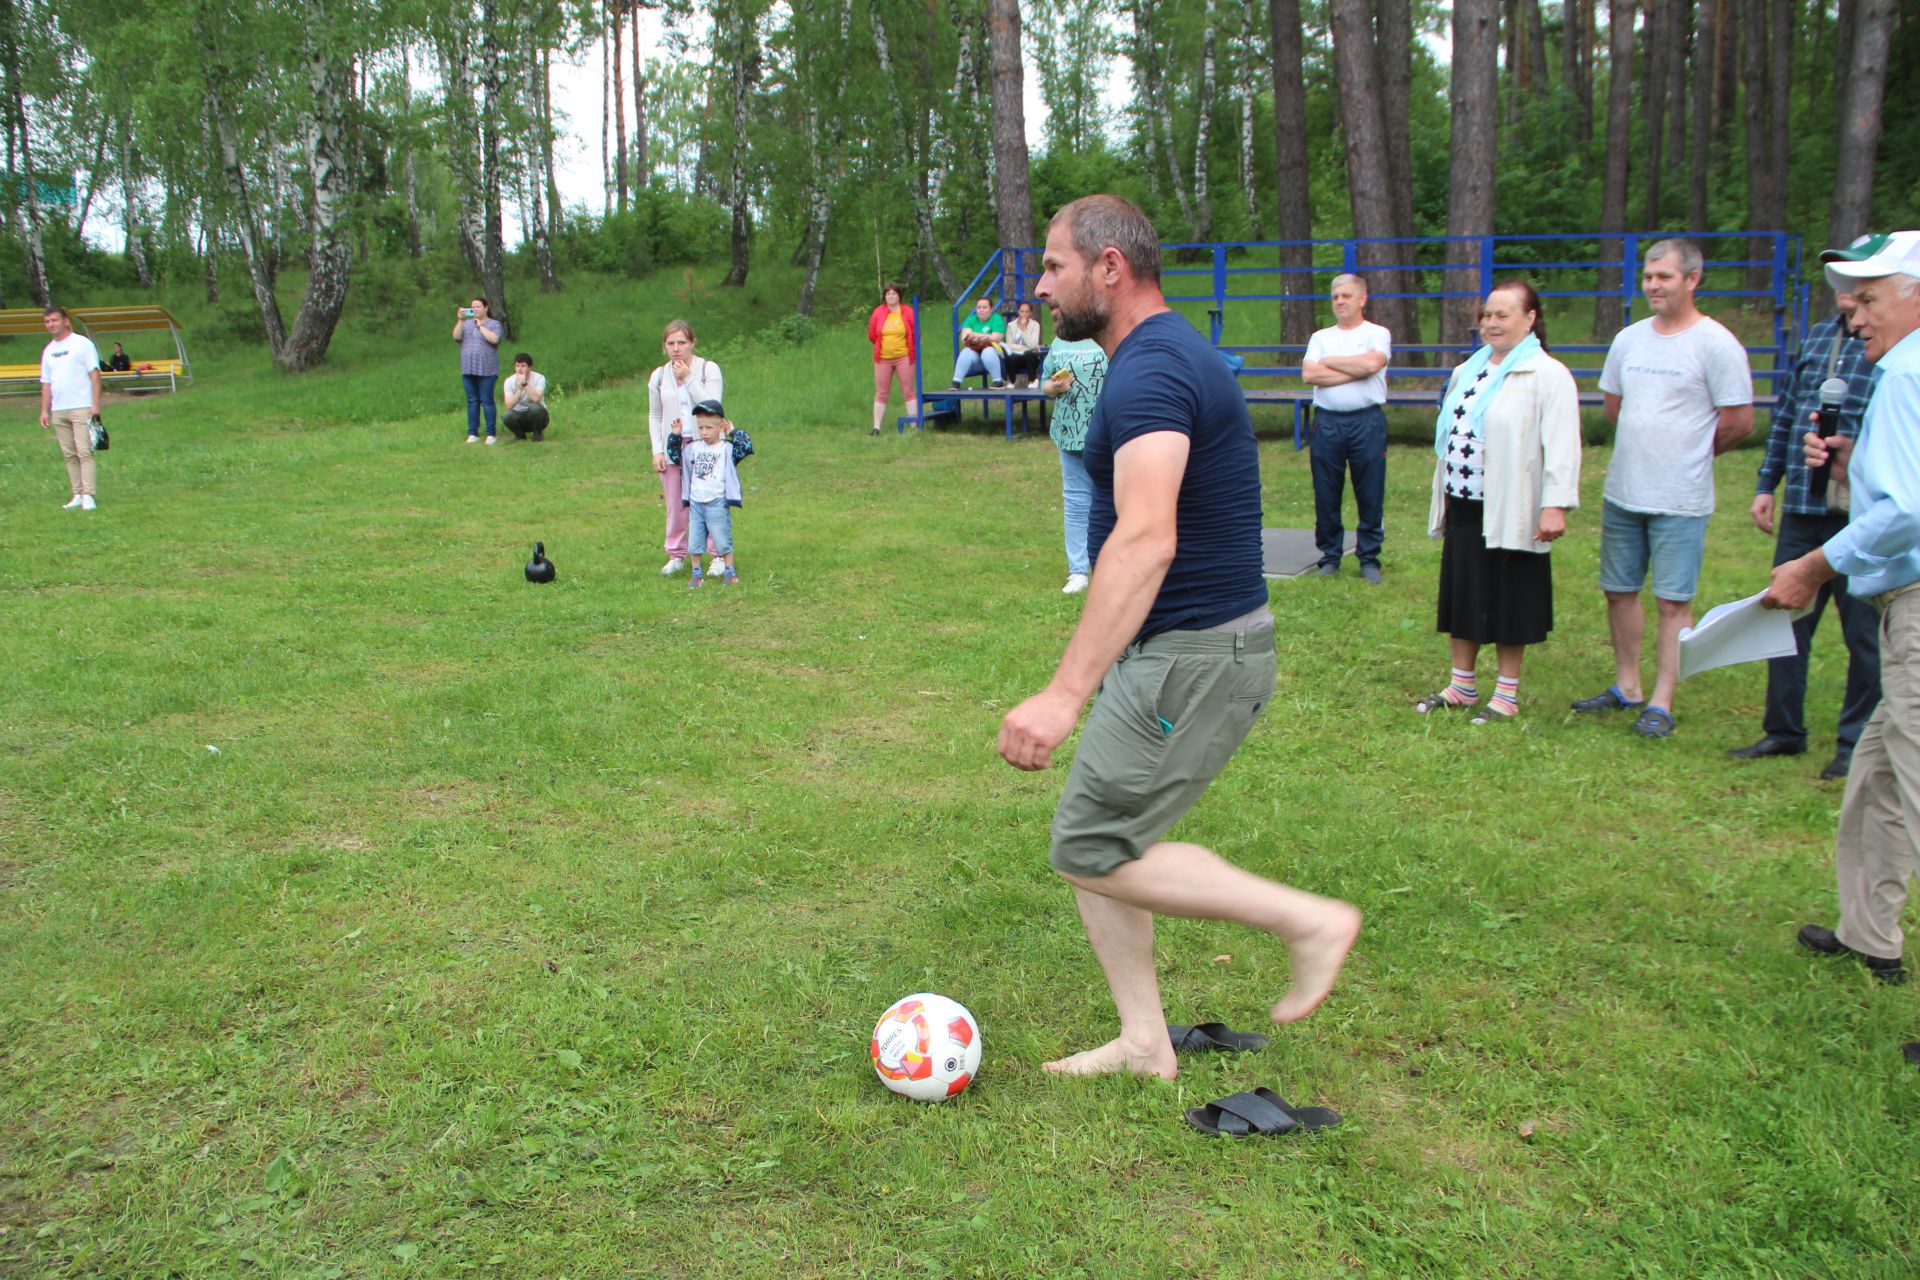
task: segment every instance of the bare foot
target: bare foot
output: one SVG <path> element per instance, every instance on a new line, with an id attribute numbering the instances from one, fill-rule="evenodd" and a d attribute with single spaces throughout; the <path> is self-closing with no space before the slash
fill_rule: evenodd
<path id="1" fill-rule="evenodd" d="M 1344 902 L 1330 900 L 1321 925 L 1306 937 L 1289 940 L 1289 954 L 1295 983 L 1270 1012 L 1273 1021 L 1282 1024 L 1298 1021 L 1312 1013 L 1327 997 L 1361 928 L 1362 915 L 1356 908 Z"/>
<path id="2" fill-rule="evenodd" d="M 1043 1064 L 1045 1070 L 1059 1074 L 1080 1076 L 1110 1074 L 1126 1071 L 1138 1076 L 1155 1076 L 1170 1080 L 1177 1076 L 1177 1061 L 1170 1040 L 1163 1036 L 1159 1046 L 1143 1051 L 1129 1047 L 1120 1037 L 1099 1047 Z"/>

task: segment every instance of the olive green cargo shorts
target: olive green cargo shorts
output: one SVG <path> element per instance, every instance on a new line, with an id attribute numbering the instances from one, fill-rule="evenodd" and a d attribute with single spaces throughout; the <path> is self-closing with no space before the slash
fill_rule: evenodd
<path id="1" fill-rule="evenodd" d="M 1140 856 L 1190 809 L 1246 737 L 1274 691 L 1276 664 L 1272 623 L 1263 620 L 1252 630 L 1167 631 L 1128 647 L 1104 679 L 1081 734 L 1078 749 L 1052 825 L 1051 865 L 1058 871 L 1084 877 L 1104 876 Z"/>

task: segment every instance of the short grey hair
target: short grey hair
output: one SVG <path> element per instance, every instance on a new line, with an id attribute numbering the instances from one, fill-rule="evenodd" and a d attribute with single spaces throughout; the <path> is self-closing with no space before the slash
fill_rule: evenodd
<path id="1" fill-rule="evenodd" d="M 1363 293 L 1370 292 L 1367 280 L 1364 276 L 1356 273 L 1343 273 L 1334 277 L 1329 287 L 1330 291 L 1337 288 L 1344 283 L 1356 284 Z"/>
<path id="2" fill-rule="evenodd" d="M 1642 261 L 1647 264 L 1669 256 L 1677 257 L 1683 276 L 1702 272 L 1704 265 L 1703 253 L 1696 242 L 1684 238 L 1668 238 L 1657 241 L 1648 248 Z"/>
<path id="3" fill-rule="evenodd" d="M 1160 277 L 1160 243 L 1152 223 L 1140 209 L 1122 197 L 1109 194 L 1098 194 L 1080 198 L 1061 208 L 1052 218 L 1050 226 L 1064 226 L 1076 252 L 1090 261 L 1096 258 L 1108 247 L 1116 248 L 1138 281 L 1157 284 Z"/>

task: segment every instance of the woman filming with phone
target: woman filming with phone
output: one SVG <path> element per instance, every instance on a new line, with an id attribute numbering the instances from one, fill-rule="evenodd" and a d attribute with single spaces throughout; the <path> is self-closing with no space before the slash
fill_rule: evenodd
<path id="1" fill-rule="evenodd" d="M 498 345 L 503 335 L 502 326 L 490 317 L 485 299 L 476 297 L 466 306 L 457 308 L 451 338 L 461 346 L 461 371 L 467 406 L 467 444 L 479 443 L 480 418 L 484 408 L 487 445 L 496 445 L 496 418 L 495 389 L 499 372 Z"/>

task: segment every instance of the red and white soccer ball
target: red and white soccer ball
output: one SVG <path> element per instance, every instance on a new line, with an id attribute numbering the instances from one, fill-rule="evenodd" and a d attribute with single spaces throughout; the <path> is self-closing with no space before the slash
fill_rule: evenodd
<path id="1" fill-rule="evenodd" d="M 971 1013 L 959 1003 L 938 994 L 920 993 L 904 997 L 887 1010 L 874 1029 L 870 1049 L 874 1069 L 883 1083 L 894 1092 L 919 1101 L 938 1101 L 955 1096 L 967 1088 L 978 1071 L 982 1049 L 980 1030 Z"/>

